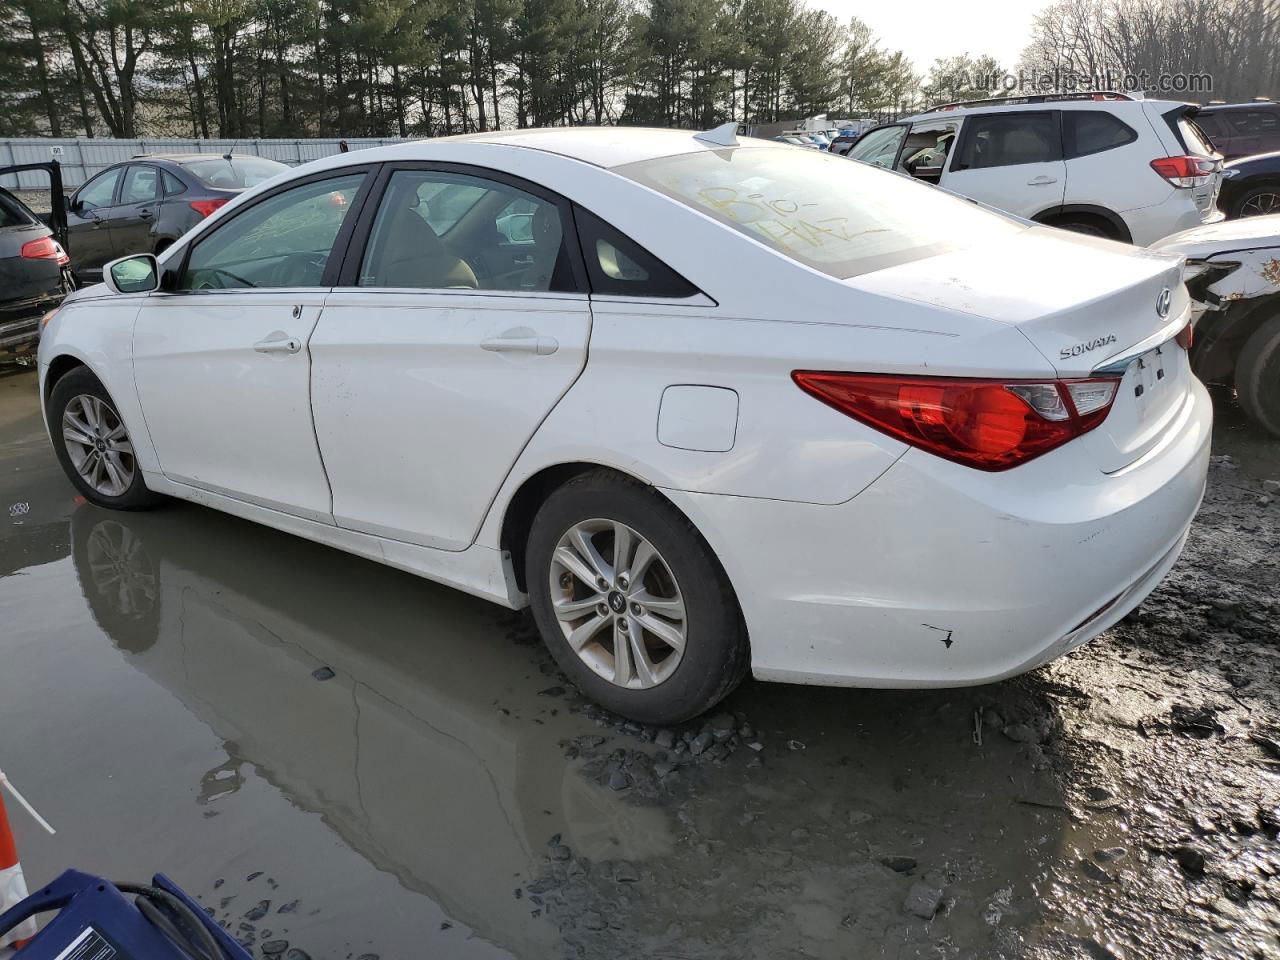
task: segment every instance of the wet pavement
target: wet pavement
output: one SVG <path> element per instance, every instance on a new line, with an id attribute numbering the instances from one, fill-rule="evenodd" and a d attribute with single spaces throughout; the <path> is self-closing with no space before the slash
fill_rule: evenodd
<path id="1" fill-rule="evenodd" d="M 1280 566 L 1280 447 L 1226 410 L 1208 497 L 1182 564 L 1152 598 L 1115 630 L 1059 663 L 1016 681 L 972 690 L 916 692 L 834 690 L 747 683 L 711 717 L 674 730 L 647 729 L 602 715 L 575 695 L 520 616 L 407 575 L 198 507 L 176 504 L 148 513 L 112 513 L 78 502 L 48 448 L 29 371 L 0 375 L 0 764 L 60 832 L 48 838 L 20 813 L 14 819 L 28 881 L 38 885 L 69 865 L 125 881 L 168 872 L 261 957 L 332 958 L 1077 957 L 1280 956 L 1280 696 L 1276 684 Z"/>

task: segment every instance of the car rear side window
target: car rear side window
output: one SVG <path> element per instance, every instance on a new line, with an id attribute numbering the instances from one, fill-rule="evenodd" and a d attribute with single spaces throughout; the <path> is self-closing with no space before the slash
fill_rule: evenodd
<path id="1" fill-rule="evenodd" d="M 361 287 L 549 292 L 574 292 L 577 288 L 559 204 L 533 195 L 509 183 L 451 171 L 404 169 L 393 171 L 381 198 L 356 283 Z"/>
<path id="2" fill-rule="evenodd" d="M 1255 110 L 1237 111 L 1230 115 L 1229 120 L 1237 131 L 1244 135 L 1272 135 L 1280 133 L 1280 113 Z"/>
<path id="3" fill-rule="evenodd" d="M 0 228 L 20 226 L 29 226 L 39 222 L 27 209 L 26 207 L 6 190 L 0 189 Z"/>
<path id="4" fill-rule="evenodd" d="M 574 215 L 593 293 L 648 298 L 687 298 L 700 292 L 696 287 L 634 241 L 595 215 L 575 205 Z"/>
<path id="5" fill-rule="evenodd" d="M 1102 152 L 1129 144 L 1139 139 L 1137 132 L 1112 114 L 1098 110 L 1069 110 L 1062 113 L 1065 153 L 1068 158 L 1080 157 Z"/>
<path id="6" fill-rule="evenodd" d="M 1059 120 L 1056 112 L 1018 112 L 974 116 L 968 119 L 960 153 L 952 170 L 977 169 L 1057 161 L 1063 158 Z"/>
<path id="7" fill-rule="evenodd" d="M 201 237 L 191 252 L 180 288 L 188 290 L 299 287 L 320 286 L 332 248 L 366 174 L 357 173 L 306 183 L 265 198 L 213 228 L 210 233 Z"/>
<path id="8" fill-rule="evenodd" d="M 618 166 L 613 171 L 642 183 L 799 262 L 830 275 L 845 278 L 1006 237 L 1026 228 L 1021 224 L 924 183 L 827 153 L 768 146 L 707 150 Z M 591 269 L 594 245 L 584 233 L 584 251 Z"/>
<path id="9" fill-rule="evenodd" d="M 168 171 L 162 172 L 164 190 L 165 196 L 174 196 L 186 192 L 187 188 L 185 184 L 176 176 Z"/>
<path id="10" fill-rule="evenodd" d="M 121 204 L 132 204 L 148 202 L 156 199 L 158 193 L 159 179 L 159 172 L 157 168 L 144 165 L 131 165 L 127 170 L 121 194 Z"/>

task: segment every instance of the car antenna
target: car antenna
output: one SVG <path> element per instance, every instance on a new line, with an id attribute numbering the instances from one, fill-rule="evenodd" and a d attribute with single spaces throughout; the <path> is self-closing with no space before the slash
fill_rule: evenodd
<path id="1" fill-rule="evenodd" d="M 239 145 L 238 138 L 221 158 L 229 162 L 233 159 L 232 154 L 235 148 Z"/>
<path id="2" fill-rule="evenodd" d="M 712 144 L 720 146 L 736 146 L 740 144 L 736 136 L 738 125 L 735 121 L 730 121 L 713 129 L 695 134 L 693 138 Z"/>

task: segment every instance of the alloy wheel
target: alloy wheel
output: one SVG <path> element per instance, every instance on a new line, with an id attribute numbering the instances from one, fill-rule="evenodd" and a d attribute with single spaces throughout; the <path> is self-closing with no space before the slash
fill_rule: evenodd
<path id="1" fill-rule="evenodd" d="M 1271 193 L 1260 193 L 1251 197 L 1240 207 L 1240 217 L 1246 217 L 1280 213 L 1280 193 Z"/>
<path id="2" fill-rule="evenodd" d="M 573 652 L 595 673 L 617 686 L 633 689 L 650 689 L 668 679 L 679 665 L 685 651 L 687 630 L 685 602 L 670 567 L 651 542 L 627 525 L 607 519 L 590 519 L 575 524 L 561 536 L 553 553 L 549 573 L 553 609 L 564 636 Z"/>
<path id="3" fill-rule="evenodd" d="M 130 619 L 138 619 L 150 613 L 155 605 L 158 591 L 155 571 L 140 539 L 127 527 L 116 521 L 104 521 L 97 524 L 89 534 L 87 546 L 88 569 L 94 588 L 113 608 L 115 612 Z"/>
<path id="4" fill-rule="evenodd" d="M 72 398 L 65 407 L 62 419 L 62 437 L 72 465 L 83 480 L 97 493 L 106 497 L 120 497 L 131 488 L 137 467 L 133 448 L 119 415 L 106 401 L 90 394 L 81 394 Z"/>

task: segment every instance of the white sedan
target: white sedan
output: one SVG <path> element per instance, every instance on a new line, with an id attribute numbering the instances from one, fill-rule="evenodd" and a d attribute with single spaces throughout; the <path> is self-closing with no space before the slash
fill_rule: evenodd
<path id="1" fill-rule="evenodd" d="M 92 503 L 133 510 L 172 495 L 289 531 L 519 609 L 527 604 L 556 660 L 586 694 L 618 713 L 650 723 L 687 719 L 722 699 L 747 672 L 768 680 L 883 687 L 966 686 L 1008 677 L 1057 657 L 1104 630 L 1143 600 L 1176 561 L 1204 489 L 1212 406 L 1187 364 L 1189 306 L 1180 260 L 1005 217 L 912 180 L 816 151 L 733 137 L 732 128 L 706 132 L 584 128 L 501 132 L 362 150 L 301 166 L 238 196 L 161 255 L 116 260 L 104 284 L 77 292 L 48 321 L 39 350 L 40 387 L 53 444 L 71 480 Z"/>

